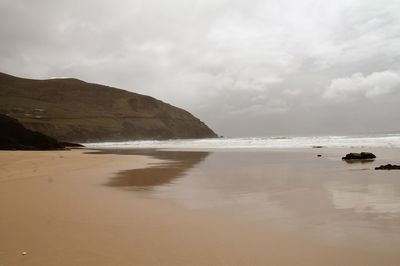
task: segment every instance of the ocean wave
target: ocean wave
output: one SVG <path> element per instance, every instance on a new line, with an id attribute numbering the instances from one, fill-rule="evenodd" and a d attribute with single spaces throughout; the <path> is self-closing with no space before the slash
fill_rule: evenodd
<path id="1" fill-rule="evenodd" d="M 310 136 L 288 137 L 263 137 L 241 138 L 224 138 L 202 139 L 192 139 L 160 140 L 127 141 L 121 142 L 113 142 L 87 143 L 86 146 L 93 148 L 147 148 L 170 149 L 246 149 L 269 148 L 300 148 L 323 147 L 330 147 L 334 148 L 345 147 L 381 147 L 400 148 L 400 134 L 395 134 L 368 135 L 362 135 L 352 136 L 348 135 L 338 136 Z"/>

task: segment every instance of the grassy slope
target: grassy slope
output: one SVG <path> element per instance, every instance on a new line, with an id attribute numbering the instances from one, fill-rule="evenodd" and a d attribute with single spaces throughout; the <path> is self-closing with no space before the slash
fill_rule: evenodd
<path id="1" fill-rule="evenodd" d="M 150 97 L 110 87 L 88 83 L 74 79 L 33 80 L 17 78 L 4 74 L 0 74 L 0 111 L 18 119 L 21 123 L 30 128 L 63 140 L 76 141 L 86 141 L 140 139 L 196 138 L 215 137 L 215 133 L 199 120 L 186 111 Z M 43 111 L 35 109 L 45 109 Z"/>

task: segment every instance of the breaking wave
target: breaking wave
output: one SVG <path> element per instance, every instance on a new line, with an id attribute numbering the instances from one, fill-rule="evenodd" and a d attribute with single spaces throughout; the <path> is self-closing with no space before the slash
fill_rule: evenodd
<path id="1" fill-rule="evenodd" d="M 242 149 L 277 148 L 299 148 L 322 147 L 338 148 L 343 147 L 347 148 L 352 147 L 358 148 L 365 147 L 383 147 L 396 148 L 400 147 L 400 132 L 393 134 L 356 135 L 330 136 L 309 136 L 287 137 L 258 137 L 236 138 L 191 139 L 155 140 L 112 142 L 88 143 L 85 146 L 92 148 L 138 148 L 175 149 Z"/>

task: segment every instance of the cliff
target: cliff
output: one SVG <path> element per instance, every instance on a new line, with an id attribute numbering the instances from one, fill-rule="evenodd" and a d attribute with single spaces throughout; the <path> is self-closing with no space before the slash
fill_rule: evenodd
<path id="1" fill-rule="evenodd" d="M 17 121 L 17 120 L 2 114 L 0 114 L 0 150 L 46 150 L 63 149 L 65 145 L 50 137 L 44 135 L 44 134 L 27 129 Z"/>
<path id="2" fill-rule="evenodd" d="M 111 87 L 89 83 L 75 79 L 58 79 L 40 80 L 24 79 L 0 73 L 0 112 L 8 115 L 17 119 L 26 127 L 63 141 L 84 142 L 159 139 L 198 138 L 211 138 L 217 136 L 208 126 L 185 110 L 178 108 L 151 97 Z"/>

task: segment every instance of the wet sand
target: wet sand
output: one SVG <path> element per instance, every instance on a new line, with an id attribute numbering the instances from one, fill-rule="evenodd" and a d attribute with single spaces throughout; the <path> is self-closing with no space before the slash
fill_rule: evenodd
<path id="1" fill-rule="evenodd" d="M 398 251 L 400 239 L 398 198 L 400 191 L 397 181 L 400 172 L 371 172 L 371 165 L 356 164 L 348 165 L 336 158 L 345 150 L 318 149 L 298 152 L 288 151 L 253 153 L 228 152 L 224 153 L 174 153 L 159 155 L 157 159 L 139 155 L 85 154 L 80 151 L 38 152 L 0 152 L 0 265 L 380 265 L 398 265 L 400 258 Z M 397 150 L 381 150 L 378 155 L 384 160 L 399 159 Z M 316 153 L 323 153 L 323 158 L 316 158 Z M 171 163 L 162 162 L 158 159 L 168 159 Z"/>

